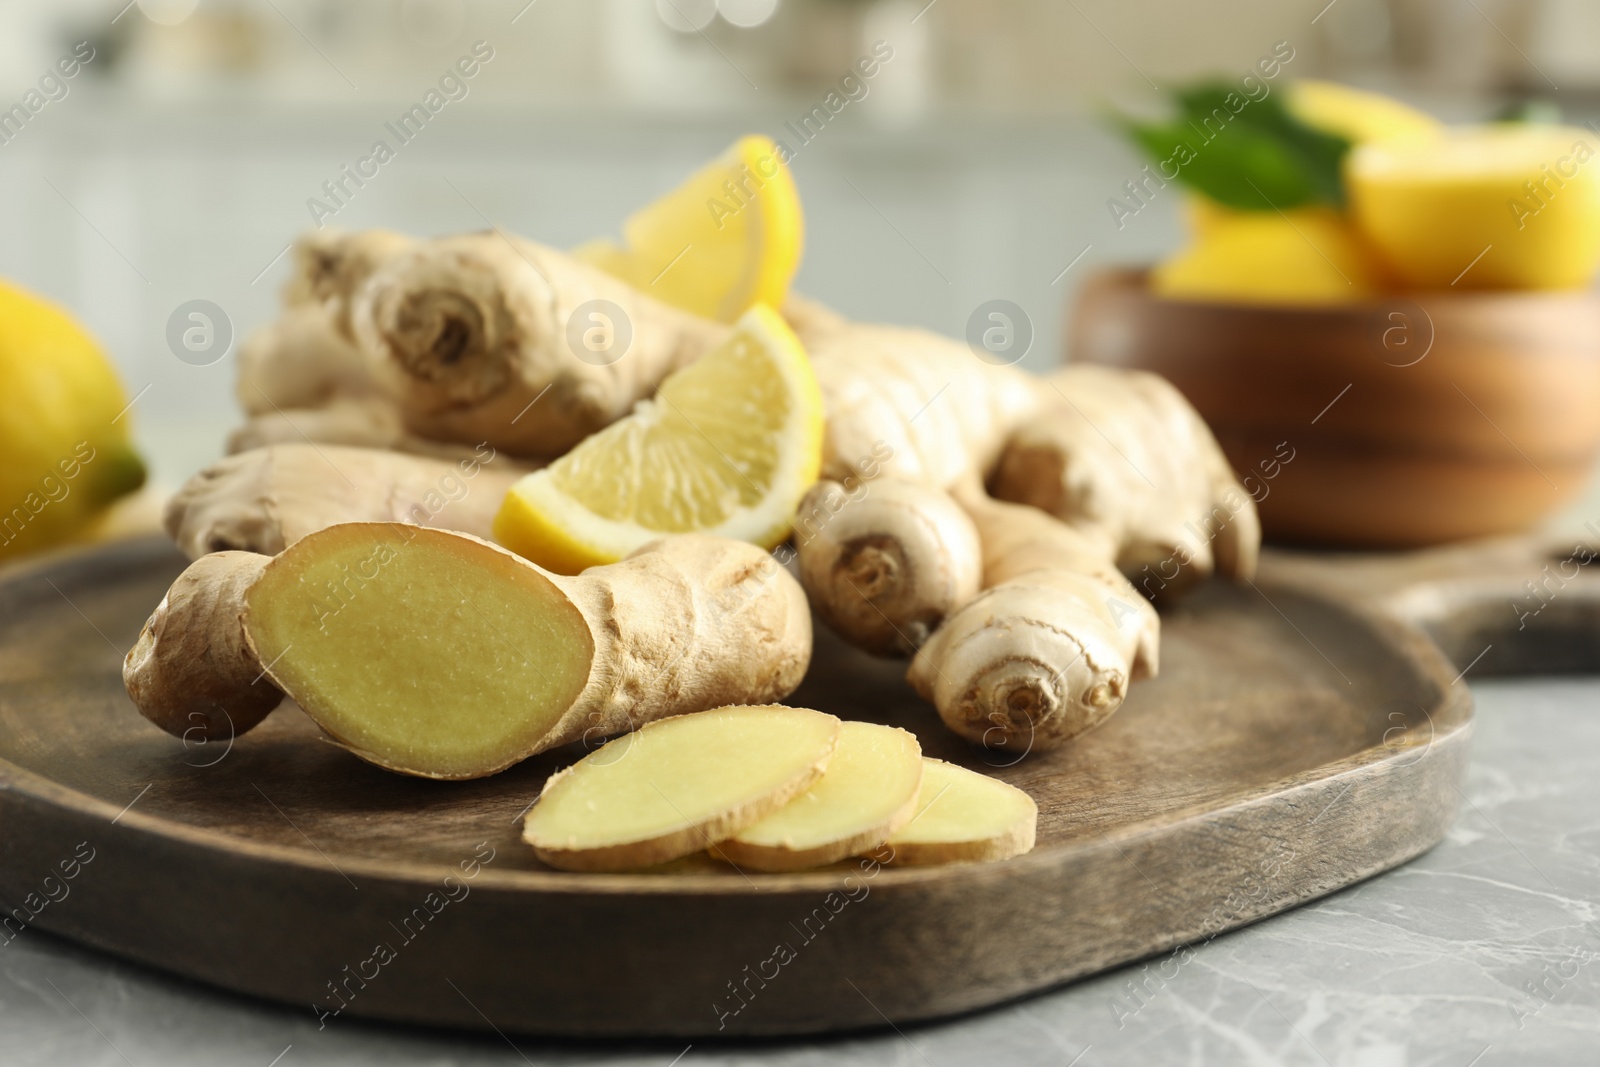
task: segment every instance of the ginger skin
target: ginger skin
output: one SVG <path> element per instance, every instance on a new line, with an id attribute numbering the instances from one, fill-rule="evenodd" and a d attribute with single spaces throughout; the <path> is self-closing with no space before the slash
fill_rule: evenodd
<path id="1" fill-rule="evenodd" d="M 316 306 L 324 311 L 335 333 L 348 341 L 353 339 L 350 314 L 354 296 L 379 267 L 392 258 L 414 247 L 418 242 L 410 236 L 383 230 L 347 231 L 328 229 L 304 232 L 294 243 L 291 250 L 293 271 L 281 294 L 285 309 L 305 305 Z"/>
<path id="2" fill-rule="evenodd" d="M 230 434 L 227 451 L 238 452 L 271 444 L 308 441 L 396 450 L 451 457 L 459 447 L 409 434 L 392 400 L 384 395 L 353 338 L 349 311 L 354 295 L 381 263 L 416 244 L 412 238 L 381 230 L 354 232 L 328 230 L 305 233 L 291 246 L 292 275 L 281 290 L 283 309 L 278 319 L 254 331 L 240 347 L 236 397 L 248 417 L 246 424 Z"/>
<path id="3" fill-rule="evenodd" d="M 266 557 L 246 552 L 222 552 L 199 559 L 180 575 L 142 629 L 137 642 L 125 657 L 123 675 L 128 694 L 146 717 L 172 735 L 183 739 L 226 740 L 251 730 L 283 700 L 283 693 L 266 677 L 253 650 L 248 647 L 237 607 L 268 562 Z"/>
<path id="4" fill-rule="evenodd" d="M 397 406 L 408 431 L 433 440 L 488 443 L 513 455 L 554 457 L 628 412 L 669 374 L 724 340 L 729 328 L 662 304 L 594 267 L 555 250 L 494 231 L 428 241 L 385 261 L 359 291 L 352 306 L 353 331 L 373 374 Z M 625 326 L 632 334 L 626 350 L 592 352 L 570 343 L 569 328 L 583 332 L 610 326 L 614 343 Z M 626 321 L 607 324 L 578 310 L 595 299 L 617 305 Z"/>
<path id="5" fill-rule="evenodd" d="M 792 297 L 786 312 L 803 332 L 824 398 L 826 412 L 822 480 L 801 505 L 794 537 L 805 587 L 819 615 L 854 645 L 876 655 L 911 656 L 948 615 L 979 592 L 982 556 L 971 521 L 947 493 L 959 481 L 981 478 L 998 456 L 1013 427 L 1044 402 L 1036 378 L 1015 368 L 984 363 L 960 343 L 921 330 L 849 323 L 814 303 Z"/>
<path id="6" fill-rule="evenodd" d="M 1229 578 L 1248 579 L 1255 573 L 1261 531 L 1253 499 L 1237 480 L 1205 422 L 1169 382 L 1153 374 L 1091 365 L 1069 365 L 1046 376 L 1045 403 L 1038 416 L 1015 429 L 993 471 L 989 485 L 996 498 L 1038 507 L 1092 537 L 1110 544 L 1120 567 L 1146 596 L 1166 604 L 1218 569 Z"/>
<path id="7" fill-rule="evenodd" d="M 980 478 L 991 468 L 1015 428 L 1037 411 L 1043 399 L 1038 378 L 1014 367 L 994 365 L 979 360 L 965 345 L 926 331 L 890 326 L 851 324 L 812 328 L 806 339 L 823 396 L 826 414 L 822 476 L 842 483 L 852 476 L 890 477 L 943 489 L 976 473 Z"/>
<path id="8" fill-rule="evenodd" d="M 291 247 L 292 274 L 281 291 L 283 311 L 278 320 L 254 332 L 240 348 L 237 398 L 248 415 L 259 415 L 269 411 L 322 407 L 336 399 L 373 394 L 375 384 L 354 342 L 349 309 L 354 295 L 381 263 L 416 244 L 413 238 L 383 230 L 351 232 L 328 230 L 303 233 Z"/>
<path id="9" fill-rule="evenodd" d="M 401 773 L 437 778 L 480 778 L 551 747 L 628 731 L 652 720 L 730 703 L 770 703 L 792 692 L 806 672 L 811 652 L 810 613 L 799 585 L 761 549 L 744 543 L 692 534 L 653 543 L 623 561 L 570 578 L 552 575 L 488 542 L 465 535 L 393 523 L 349 523 L 318 531 L 273 559 L 236 551 L 204 556 L 181 575 L 124 663 L 124 684 L 142 714 L 173 734 L 194 726 L 189 717 L 214 705 L 230 710 L 232 736 L 244 733 L 271 710 L 252 681 L 262 676 L 290 695 L 330 736 L 367 761 Z M 437 625 L 436 618 L 407 615 L 395 606 L 433 595 L 444 612 L 463 603 L 447 576 L 463 566 L 485 571 L 498 588 L 507 576 L 539 592 L 528 599 L 530 619 L 560 640 L 533 663 L 541 673 L 582 652 L 580 682 L 568 703 L 484 708 L 490 720 L 514 719 L 523 727 L 512 742 L 466 757 L 433 755 L 414 723 L 393 726 L 394 706 L 388 695 L 370 706 L 342 702 L 315 672 L 300 674 L 293 644 L 265 666 L 260 651 L 262 635 L 281 637 L 282 619 L 307 619 L 297 633 L 323 670 L 340 663 L 339 634 L 386 625 L 401 639 Z M 388 546 L 400 570 L 388 581 L 376 570 L 338 610 L 353 629 L 318 632 L 299 573 L 344 551 Z M 436 682 L 504 666 L 504 627 L 517 628 L 516 647 L 525 647 L 535 629 L 506 618 L 489 624 L 483 663 L 381 662 L 389 643 L 361 649 L 334 674 L 360 671 Z M 472 725 L 455 718 L 441 728 L 451 737 Z M 353 723 L 368 735 L 362 744 L 350 739 Z"/>
<path id="10" fill-rule="evenodd" d="M 803 583 L 819 615 L 850 643 L 870 653 L 885 656 L 912 656 L 949 615 L 980 590 L 982 552 L 976 529 L 964 510 L 944 491 L 888 476 L 859 485 L 850 493 L 839 482 L 821 481 L 800 504 L 794 532 Z"/>
<path id="11" fill-rule="evenodd" d="M 487 538 L 503 496 L 527 469 L 498 462 L 492 448 L 483 447 L 463 459 L 452 462 L 370 449 L 285 443 L 227 457 L 196 473 L 167 503 L 163 524 L 180 548 L 191 560 L 219 550 L 240 550 L 274 556 L 311 533 L 337 523 L 360 521 L 395 521 L 467 533 Z"/>
<path id="12" fill-rule="evenodd" d="M 916 654 L 906 677 L 920 694 L 934 703 L 945 723 L 958 734 L 984 746 L 1024 752 L 1051 748 L 1103 722 L 1120 706 L 1132 681 L 1157 673 L 1160 622 L 1151 604 L 1125 580 L 1102 545 L 1034 508 L 994 501 L 976 487 L 960 487 L 956 496 L 972 517 L 983 547 L 984 591 L 955 611 Z"/>

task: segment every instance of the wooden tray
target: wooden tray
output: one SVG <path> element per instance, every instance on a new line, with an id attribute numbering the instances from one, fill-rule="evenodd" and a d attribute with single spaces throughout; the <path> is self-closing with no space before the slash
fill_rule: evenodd
<path id="1" fill-rule="evenodd" d="M 792 1034 L 879 1025 L 975 1009 L 1191 942 L 1312 899 L 1407 860 L 1439 841 L 1456 811 L 1470 732 L 1470 700 L 1456 668 L 1405 614 L 1427 626 L 1463 664 L 1489 644 L 1473 671 L 1592 667 L 1600 650 L 1600 592 L 1580 573 L 1521 631 L 1512 604 L 1545 559 L 1528 545 L 1489 546 L 1458 557 L 1344 562 L 1273 556 L 1257 588 L 1208 587 L 1164 620 L 1162 677 L 1139 686 L 1118 716 L 1065 750 L 1016 762 L 959 744 L 900 681 L 901 666 L 867 659 L 820 633 L 816 666 L 794 702 L 915 729 L 929 754 L 983 768 L 1031 792 L 1041 809 L 1037 850 L 1007 863 L 940 869 L 841 868 L 795 875 L 748 877 L 704 859 L 641 875 L 575 875 L 545 870 L 519 842 L 519 816 L 569 751 L 544 755 L 485 782 L 437 783 L 388 775 L 327 744 L 292 705 L 234 745 L 184 745 L 141 720 L 120 686 L 121 656 L 183 562 L 162 540 L 130 541 L 11 572 L 0 584 L 0 898 L 13 913 L 5 937 L 27 923 L 183 975 L 317 1011 L 453 1026 L 564 1035 Z"/>

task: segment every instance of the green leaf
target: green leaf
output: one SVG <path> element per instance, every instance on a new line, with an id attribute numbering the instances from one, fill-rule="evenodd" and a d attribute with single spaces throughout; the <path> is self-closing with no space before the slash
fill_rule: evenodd
<path id="1" fill-rule="evenodd" d="M 1178 116 L 1165 122 L 1141 122 L 1121 116 L 1116 120 L 1128 136 L 1156 163 L 1159 174 L 1168 179 L 1177 168 L 1176 180 L 1228 207 L 1249 211 L 1281 210 L 1312 204 L 1327 204 L 1342 208 L 1345 202 L 1341 166 L 1351 142 L 1303 123 L 1286 109 L 1278 92 L 1253 100 L 1229 82 L 1209 81 L 1174 90 L 1173 97 Z"/>
<path id="2" fill-rule="evenodd" d="M 1560 106 L 1552 101 L 1541 98 L 1533 98 L 1514 102 L 1506 105 L 1495 116 L 1494 121 L 1506 123 L 1561 124 L 1563 118 Z"/>

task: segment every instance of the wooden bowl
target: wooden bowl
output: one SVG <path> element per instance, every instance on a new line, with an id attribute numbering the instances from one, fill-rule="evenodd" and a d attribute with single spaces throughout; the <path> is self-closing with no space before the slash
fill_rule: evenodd
<path id="1" fill-rule="evenodd" d="M 1516 532 L 1532 526 L 1585 488 L 1600 446 L 1600 297 L 1588 292 L 1427 292 L 1336 308 L 1277 308 L 1169 300 L 1150 293 L 1144 271 L 1103 272 L 1084 285 L 1072 322 L 1069 358 L 1154 371 L 1171 380 L 1202 414 L 1260 507 L 1265 533 L 1272 540 L 1344 547 L 1408 547 Z"/>

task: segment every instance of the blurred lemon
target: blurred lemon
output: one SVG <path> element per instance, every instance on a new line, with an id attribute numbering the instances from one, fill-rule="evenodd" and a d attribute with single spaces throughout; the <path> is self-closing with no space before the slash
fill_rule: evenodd
<path id="1" fill-rule="evenodd" d="M 83 531 L 110 502 L 137 489 L 144 481 L 145 467 L 128 440 L 127 398 L 100 346 L 65 312 L 50 302 L 0 281 L 0 560 L 63 541 Z"/>
<path id="2" fill-rule="evenodd" d="M 1332 82 L 1302 79 L 1291 84 L 1288 91 L 1287 106 L 1290 113 L 1303 122 L 1325 132 L 1339 135 L 1357 145 L 1375 142 L 1415 142 L 1431 140 L 1441 135 L 1446 128 L 1431 115 L 1389 97 Z"/>
<path id="3" fill-rule="evenodd" d="M 1241 216 L 1257 214 L 1253 212 L 1244 212 L 1219 203 L 1200 193 L 1186 191 L 1183 198 L 1182 211 L 1184 221 L 1191 237 L 1202 238 Z"/>
<path id="4" fill-rule="evenodd" d="M 574 254 L 663 301 L 705 317 L 732 323 L 756 303 L 781 307 L 800 260 L 803 241 L 803 221 L 797 189 L 776 144 L 765 136 L 746 136 L 669 193 L 632 215 L 624 224 L 625 248 L 601 239 L 576 248 Z"/>
<path id="5" fill-rule="evenodd" d="M 1167 298 L 1252 304 L 1325 305 L 1348 303 L 1370 298 L 1381 289 L 1381 279 L 1371 254 L 1349 223 L 1338 213 L 1326 208 L 1304 208 L 1281 212 L 1238 212 L 1218 207 L 1205 213 L 1202 231 L 1190 246 L 1157 266 L 1151 276 L 1152 290 Z"/>
<path id="6" fill-rule="evenodd" d="M 1375 143 L 1358 147 L 1347 160 L 1346 178 L 1355 219 L 1402 281 L 1417 287 L 1506 288 L 1571 288 L 1586 285 L 1600 265 L 1600 161 L 1596 161 L 1597 139 L 1589 130 L 1560 126 L 1510 124 L 1462 129 L 1431 141 Z"/>
<path id="7" fill-rule="evenodd" d="M 575 574 L 590 566 L 613 562 L 667 533 L 702 532 L 772 547 L 788 536 L 798 502 L 818 476 L 823 426 L 822 397 L 809 361 L 796 336 L 777 313 L 759 304 L 740 319 L 728 341 L 664 380 L 653 399 L 642 401 L 633 413 L 590 437 L 549 467 L 525 476 L 509 491 L 493 524 L 497 542 L 558 573 Z"/>

